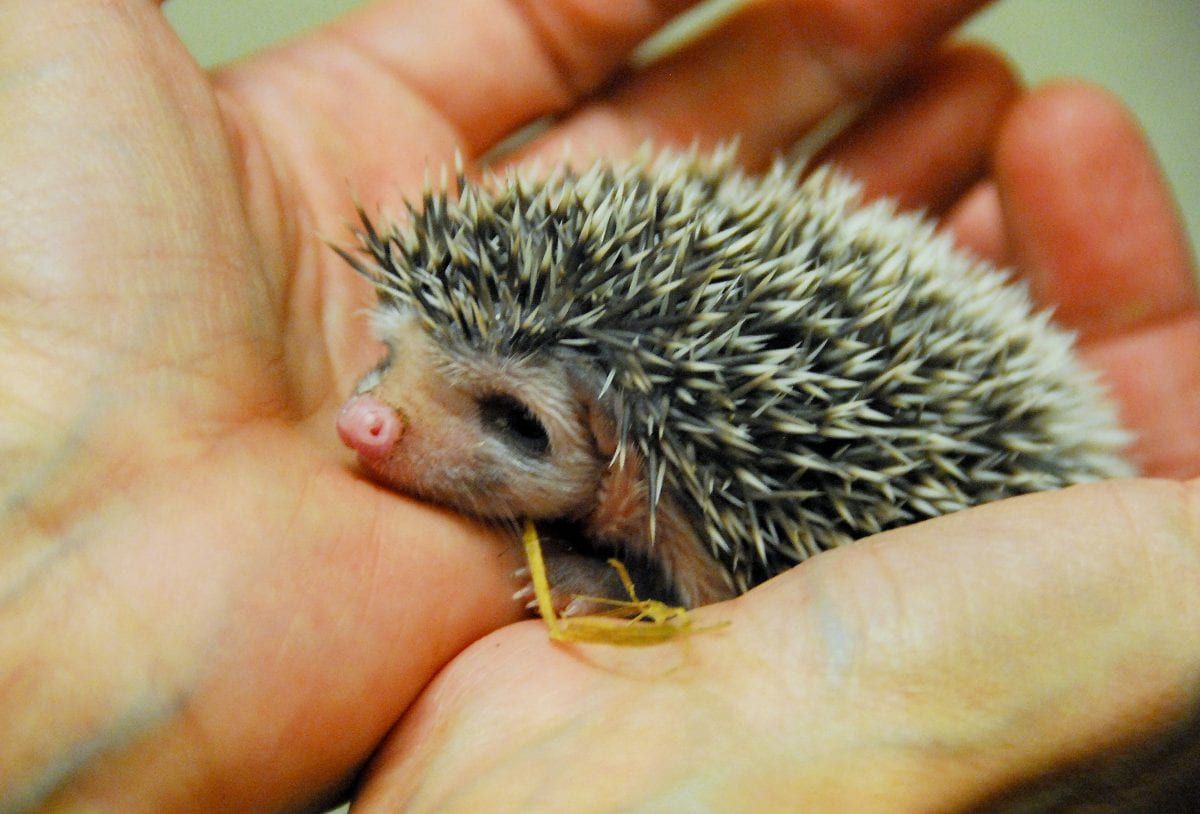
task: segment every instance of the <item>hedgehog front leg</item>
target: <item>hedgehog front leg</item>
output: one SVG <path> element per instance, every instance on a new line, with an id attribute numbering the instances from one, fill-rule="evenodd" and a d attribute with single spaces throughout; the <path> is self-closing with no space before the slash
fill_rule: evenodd
<path id="1" fill-rule="evenodd" d="M 577 616 L 603 612 L 611 609 L 613 603 L 625 602 L 632 598 L 618 570 L 610 564 L 606 555 L 592 551 L 583 546 L 574 546 L 557 536 L 543 532 L 541 536 L 542 553 L 554 611 L 561 616 Z M 678 604 L 678 599 L 666 578 L 654 564 L 630 560 L 624 564 L 638 595 L 658 600 L 668 604 Z M 525 600 L 528 609 L 537 610 L 537 599 L 530 569 L 527 565 L 517 570 L 516 576 L 524 584 L 513 596 L 519 600 Z"/>
<path id="2" fill-rule="evenodd" d="M 575 597 L 596 604 L 600 610 L 596 613 L 562 618 L 555 608 L 548 579 L 539 535 L 532 521 L 526 520 L 522 537 L 538 611 L 543 616 L 552 641 L 630 646 L 644 646 L 658 644 L 682 636 L 724 628 L 729 624 L 723 621 L 699 626 L 694 625 L 687 609 L 652 599 L 641 599 L 625 566 L 615 559 L 608 561 L 619 577 L 628 599 L 614 600 L 597 597 Z"/>

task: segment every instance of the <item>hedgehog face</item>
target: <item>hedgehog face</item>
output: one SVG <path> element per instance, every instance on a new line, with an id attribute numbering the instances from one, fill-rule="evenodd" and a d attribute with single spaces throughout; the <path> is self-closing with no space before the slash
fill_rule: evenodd
<path id="1" fill-rule="evenodd" d="M 574 397 L 562 364 L 552 357 L 494 358 L 433 343 L 408 312 L 386 308 L 377 314 L 374 327 L 389 349 L 382 363 L 364 377 L 338 421 L 343 440 L 358 452 L 362 464 L 372 476 L 401 491 L 457 508 L 480 517 L 501 519 L 578 517 L 593 502 L 602 469 L 584 405 Z"/>
<path id="2" fill-rule="evenodd" d="M 692 523 L 680 512 L 677 497 L 669 488 L 659 496 L 653 524 L 643 461 L 636 451 L 625 447 L 618 455 L 619 437 L 612 401 L 599 395 L 604 377 L 574 353 L 559 348 L 517 358 L 488 356 L 478 349 L 437 344 L 422 330 L 418 321 L 402 309 L 382 308 L 375 315 L 375 328 L 389 349 L 381 363 L 363 378 L 339 416 L 338 428 L 344 442 L 359 453 L 360 462 L 373 478 L 402 492 L 491 520 L 566 520 L 581 533 L 572 543 L 641 558 L 652 556 L 661 562 L 669 590 L 690 605 L 731 596 L 729 582 L 696 537 Z"/>

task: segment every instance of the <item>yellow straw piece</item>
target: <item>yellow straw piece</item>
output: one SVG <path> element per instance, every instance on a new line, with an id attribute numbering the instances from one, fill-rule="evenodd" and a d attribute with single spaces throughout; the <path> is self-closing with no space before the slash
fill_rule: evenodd
<path id="1" fill-rule="evenodd" d="M 644 646 L 658 644 L 680 636 L 723 628 L 729 622 L 722 622 L 695 628 L 686 608 L 671 606 L 656 600 L 640 600 L 624 565 L 615 559 L 608 561 L 617 571 L 630 599 L 616 600 L 600 597 L 578 597 L 594 603 L 610 606 L 610 610 L 599 614 L 561 618 L 555 613 L 538 534 L 532 521 L 526 520 L 523 541 L 538 609 L 548 628 L 550 638 L 554 641 L 595 643 L 625 646 Z"/>

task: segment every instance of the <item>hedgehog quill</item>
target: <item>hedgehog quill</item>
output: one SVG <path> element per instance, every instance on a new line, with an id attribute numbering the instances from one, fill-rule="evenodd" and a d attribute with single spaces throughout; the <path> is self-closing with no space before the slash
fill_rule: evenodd
<path id="1" fill-rule="evenodd" d="M 862 204 L 856 184 L 827 167 L 807 174 L 781 161 L 759 178 L 735 169 L 728 151 L 712 156 L 667 152 L 619 164 L 598 163 L 582 173 L 562 168 L 539 180 L 516 173 L 427 193 L 405 223 L 377 225 L 363 214 L 358 248 L 339 252 L 376 287 L 373 327 L 388 354 L 360 383 L 338 417 L 338 432 L 373 478 L 405 493 L 513 527 L 532 519 L 547 539 L 546 562 L 558 610 L 571 614 L 595 609 L 590 597 L 621 599 L 628 595 L 607 557 L 624 560 L 641 594 L 691 607 L 734 596 L 819 552 L 877 532 L 1009 496 L 1132 473 L 1120 451 L 1128 440 L 1096 379 L 1074 357 L 1071 335 L 1058 329 L 1004 273 L 960 253 L 920 215 L 897 213 L 888 201 Z"/>

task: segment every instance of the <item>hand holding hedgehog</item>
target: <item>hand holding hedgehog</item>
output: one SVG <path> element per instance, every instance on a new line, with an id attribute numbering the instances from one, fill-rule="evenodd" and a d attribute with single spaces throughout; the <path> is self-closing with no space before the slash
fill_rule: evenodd
<path id="1" fill-rule="evenodd" d="M 1197 665 L 1195 492 L 1188 485 L 1138 480 L 1022 497 L 904 528 L 829 553 L 723 606 L 737 634 L 693 638 L 685 648 L 615 655 L 623 670 L 606 673 L 547 648 L 540 629 L 515 624 L 465 654 L 468 644 L 518 617 L 507 601 L 512 564 L 486 530 L 355 477 L 330 427 L 341 399 L 373 355 L 357 316 L 371 292 L 322 247 L 346 222 L 346 180 L 367 202 L 417 188 L 424 164 L 481 154 L 525 120 L 556 112 L 563 121 L 526 153 L 561 154 L 555 139 L 622 147 L 644 141 L 712 144 L 740 132 L 743 160 L 756 167 L 855 90 L 910 84 L 829 151 L 877 193 L 940 213 L 962 241 L 1014 266 L 1081 337 L 1082 355 L 1111 382 L 1145 473 L 1185 477 L 1199 470 L 1197 316 L 1186 246 L 1148 152 L 1119 106 L 1088 87 L 1062 86 L 1019 96 L 1000 61 L 974 47 L 930 48 L 973 3 L 826 3 L 762 2 L 656 70 L 618 71 L 630 48 L 680 4 L 500 3 L 376 3 L 335 29 L 211 74 L 196 70 L 151 1 L 8 0 L 0 13 L 0 122 L 4 215 L 0 239 L 0 733 L 0 800 L 4 807 L 297 810 L 337 796 L 372 753 L 362 804 L 476 799 L 614 804 L 684 799 L 727 809 L 753 795 L 812 807 L 950 808 L 1072 757 L 1154 731 L 1188 707 Z M 987 155 L 991 182 L 964 195 Z"/>

